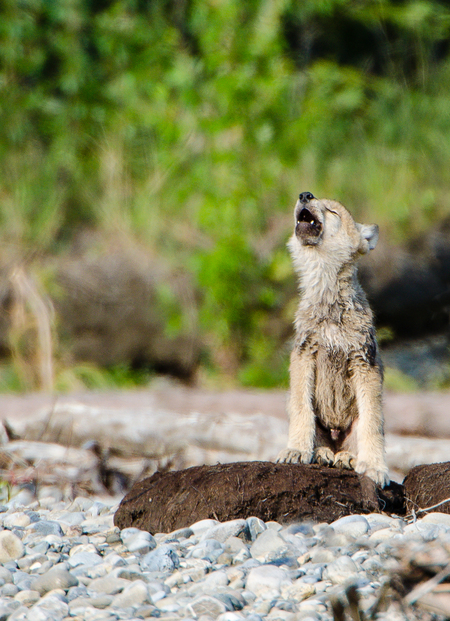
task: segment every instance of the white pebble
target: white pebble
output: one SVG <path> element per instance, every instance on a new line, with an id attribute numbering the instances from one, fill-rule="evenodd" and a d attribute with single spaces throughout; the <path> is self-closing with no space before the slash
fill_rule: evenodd
<path id="1" fill-rule="evenodd" d="M 22 557 L 24 553 L 24 547 L 22 542 L 18 536 L 7 530 L 3 530 L 5 531 L 0 532 L 0 563 L 7 563 L 5 562 L 16 560 Z"/>
<path id="2" fill-rule="evenodd" d="M 251 569 L 247 577 L 246 585 L 246 589 L 254 593 L 256 596 L 266 600 L 272 599 L 279 596 L 283 587 L 289 586 L 292 582 L 287 571 L 285 569 L 271 565 L 263 565 Z"/>

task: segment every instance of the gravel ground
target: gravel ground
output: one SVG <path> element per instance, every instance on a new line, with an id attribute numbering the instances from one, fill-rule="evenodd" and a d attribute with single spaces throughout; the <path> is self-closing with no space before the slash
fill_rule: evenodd
<path id="1" fill-rule="evenodd" d="M 0 620 L 60 621 L 65 619 L 94 621 L 159 617 L 165 620 L 190 619 L 229 621 L 276 621 L 323 621 L 333 619 L 332 602 L 336 611 L 343 607 L 351 615 L 353 598 L 359 598 L 359 618 L 369 617 L 378 601 L 380 610 L 373 618 L 397 621 L 404 619 L 444 619 L 447 615 L 437 616 L 427 610 L 442 610 L 441 593 L 435 594 L 436 586 L 416 577 L 418 567 L 425 567 L 429 577 L 447 566 L 450 560 L 450 515 L 435 513 L 410 523 L 383 514 L 351 515 L 329 524 L 300 523 L 283 526 L 275 522 L 265 523 L 254 517 L 222 523 L 212 520 L 205 520 L 170 534 L 152 534 L 133 528 L 120 530 L 112 524 L 117 502 L 80 497 L 70 502 L 63 500 L 61 490 L 42 487 L 37 499 L 25 488 L 0 508 Z M 415 597 L 407 580 L 426 583 L 424 597 Z M 416 576 L 408 574 L 412 562 Z"/>

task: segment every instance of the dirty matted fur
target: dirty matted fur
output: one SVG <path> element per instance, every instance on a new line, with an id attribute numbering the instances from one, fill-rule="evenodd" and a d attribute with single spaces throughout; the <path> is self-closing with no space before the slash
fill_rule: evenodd
<path id="1" fill-rule="evenodd" d="M 345 207 L 335 200 L 317 199 L 308 191 L 300 195 L 294 211 L 295 231 L 288 244 L 299 280 L 301 295 L 295 321 L 295 344 L 291 355 L 288 412 L 290 420 L 288 446 L 278 457 L 278 461 L 326 464 L 344 468 L 354 468 L 359 474 L 365 474 L 383 487 L 390 481 L 385 460 L 382 402 L 382 367 L 378 352 L 372 314 L 366 297 L 357 279 L 357 258 L 374 248 L 378 239 L 378 226 L 357 224 Z"/>

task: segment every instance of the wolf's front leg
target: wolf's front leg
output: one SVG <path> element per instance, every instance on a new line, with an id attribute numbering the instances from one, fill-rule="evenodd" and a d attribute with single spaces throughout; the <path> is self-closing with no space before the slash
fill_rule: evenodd
<path id="1" fill-rule="evenodd" d="M 312 399 L 314 387 L 314 359 L 309 351 L 299 352 L 295 347 L 291 355 L 290 370 L 290 393 L 288 402 L 289 428 L 288 447 L 279 453 L 277 462 L 300 463 L 310 463 L 313 457 L 315 434 L 315 418 L 312 403 Z"/>
<path id="2" fill-rule="evenodd" d="M 357 361 L 352 369 L 353 373 L 352 381 L 356 397 L 358 411 L 357 432 L 357 461 L 355 470 L 359 473 L 367 475 L 379 485 L 383 487 L 389 483 L 388 469 L 385 458 L 384 422 L 382 408 L 382 378 L 381 371 L 377 365 L 372 366 L 365 362 Z"/>

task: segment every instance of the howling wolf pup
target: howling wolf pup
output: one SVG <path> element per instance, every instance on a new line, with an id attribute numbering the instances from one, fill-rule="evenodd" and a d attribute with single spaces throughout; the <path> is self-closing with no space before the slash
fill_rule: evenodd
<path id="1" fill-rule="evenodd" d="M 336 201 L 316 198 L 309 192 L 302 192 L 294 210 L 295 230 L 288 244 L 295 269 L 299 276 L 301 296 L 295 319 L 295 344 L 291 355 L 288 412 L 290 420 L 288 446 L 278 457 L 278 461 L 310 463 L 355 469 L 358 473 L 367 475 L 379 485 L 384 486 L 389 482 L 388 471 L 385 460 L 382 403 L 382 367 L 378 352 L 372 314 L 367 299 L 357 279 L 356 259 L 374 248 L 378 239 L 378 226 L 357 224 L 345 207 Z"/>

